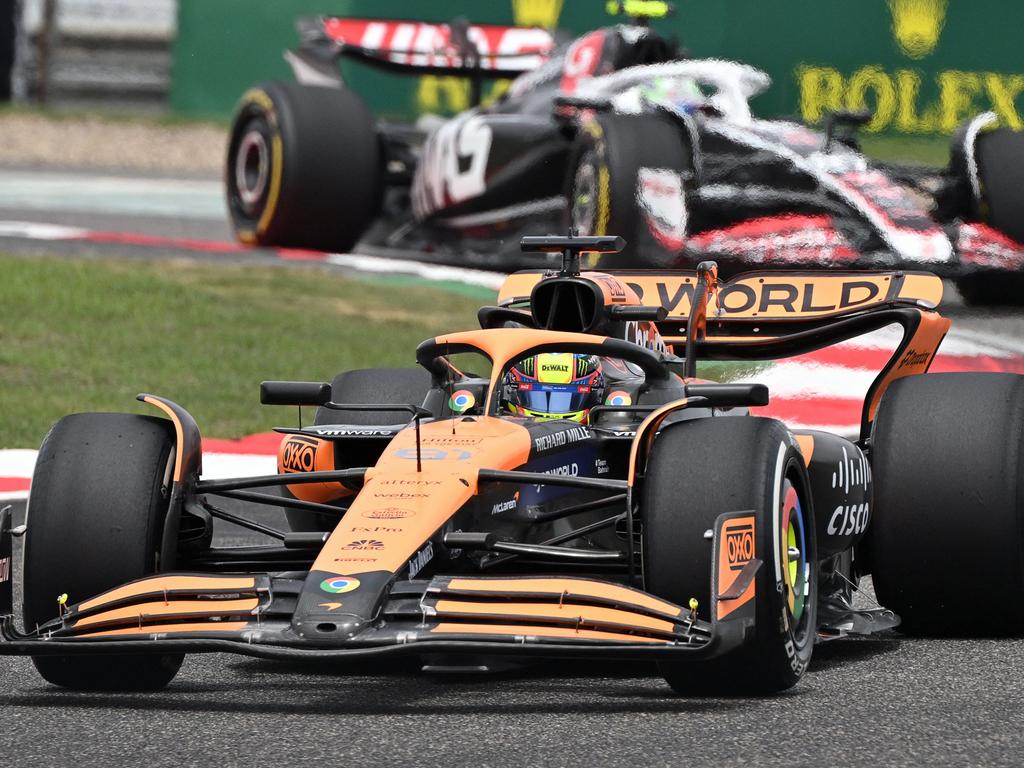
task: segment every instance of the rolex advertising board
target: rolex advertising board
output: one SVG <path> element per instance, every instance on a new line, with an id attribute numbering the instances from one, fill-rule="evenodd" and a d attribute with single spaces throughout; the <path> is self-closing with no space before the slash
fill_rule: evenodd
<path id="1" fill-rule="evenodd" d="M 874 115 L 866 131 L 910 135 L 950 133 L 965 117 L 993 109 L 1006 125 L 1020 129 L 1024 112 L 1024 63 L 1018 40 L 1024 25 L 1024 4 L 993 0 L 720 0 L 702 3 L 680 0 L 673 16 L 651 22 L 662 33 L 674 35 L 689 56 L 735 59 L 757 66 L 772 76 L 773 88 L 753 101 L 754 112 L 765 117 L 791 116 L 815 124 L 833 109 L 870 109 Z M 178 112 L 225 116 L 246 87 L 256 80 L 291 77 L 281 53 L 298 42 L 293 23 L 297 16 L 318 14 L 443 22 L 462 16 L 475 22 L 552 28 L 567 38 L 614 22 L 600 0 L 449 0 L 439 4 L 407 0 L 278 0 L 256 4 L 251 0 L 181 0 L 172 102 Z M 346 79 L 378 114 L 409 120 L 422 113 L 452 114 L 470 106 L 469 84 L 461 77 L 411 76 L 371 71 L 363 65 L 344 63 Z M 483 84 L 484 104 L 500 96 L 508 82 L 492 81 Z"/>

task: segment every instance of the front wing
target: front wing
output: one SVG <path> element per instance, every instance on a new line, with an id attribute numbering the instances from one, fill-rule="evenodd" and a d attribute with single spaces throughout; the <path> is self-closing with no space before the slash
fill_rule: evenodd
<path id="1" fill-rule="evenodd" d="M 231 652 L 257 657 L 330 659 L 410 654 L 473 654 L 605 658 L 666 657 L 695 660 L 719 656 L 744 644 L 754 631 L 756 577 L 763 561 L 757 557 L 740 558 L 728 545 L 737 512 L 718 517 L 712 539 L 710 622 L 698 618 L 696 608 L 680 606 L 639 589 L 596 578 L 531 575 L 495 576 L 436 576 L 429 580 L 393 580 L 373 618 L 346 612 L 345 603 L 359 589 L 373 589 L 375 580 L 383 587 L 395 575 L 382 571 L 341 578 L 317 571 L 270 574 L 163 573 L 141 578 L 64 608 L 58 618 L 21 632 L 14 623 L 10 573 L 0 592 L 0 655 L 93 655 L 107 653 Z M 12 535 L 9 512 L 0 511 L 0 555 L 10 561 Z M 320 603 L 306 608 L 300 599 L 310 579 L 321 585 Z"/>
<path id="2" fill-rule="evenodd" d="M 739 645 L 753 626 L 753 602 L 732 612 L 727 622 L 703 623 L 685 609 L 637 590 L 596 580 L 549 577 L 436 577 L 430 581 L 397 582 L 373 627 L 349 635 L 345 631 L 344 594 L 325 598 L 324 607 L 337 612 L 337 623 L 322 623 L 311 638 L 293 629 L 292 618 L 304 580 L 267 575 L 219 575 L 174 573 L 142 579 L 71 607 L 57 619 L 29 634 L 17 632 L 11 616 L 4 617 L 0 654 L 61 655 L 109 653 L 226 651 L 269 658 L 335 658 L 410 653 L 464 652 L 545 656 L 673 656 L 704 659 Z"/>
<path id="3" fill-rule="evenodd" d="M 753 600 L 743 599 L 761 561 L 757 561 L 729 585 L 728 593 L 715 601 L 734 601 L 737 607 L 723 620 L 702 621 L 691 611 L 632 588 L 595 579 L 556 577 L 436 577 L 430 580 L 396 582 L 376 621 L 366 628 L 348 627 L 343 594 L 326 595 L 321 607 L 336 615 L 336 621 L 319 623 L 312 633 L 295 629 L 292 620 L 305 579 L 266 575 L 164 574 L 135 581 L 68 608 L 61 617 L 27 633 L 18 632 L 11 616 L 3 617 L 0 655 L 65 655 L 110 653 L 227 652 L 266 658 L 338 658 L 431 653 L 477 653 L 556 657 L 666 657 L 699 659 L 719 655 L 741 644 L 753 627 Z"/>

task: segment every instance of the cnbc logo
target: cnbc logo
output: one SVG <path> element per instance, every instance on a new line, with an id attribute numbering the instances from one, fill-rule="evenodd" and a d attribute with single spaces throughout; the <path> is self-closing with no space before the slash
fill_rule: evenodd
<path id="1" fill-rule="evenodd" d="M 817 123 L 829 112 L 841 109 L 871 110 L 875 116 L 865 129 L 869 131 L 892 131 L 907 134 L 950 133 L 963 121 L 981 112 L 991 110 L 998 115 L 1002 124 L 1015 129 L 1024 128 L 1021 114 L 1024 109 L 1024 73 L 998 71 L 969 71 L 956 66 L 959 51 L 986 44 L 984 40 L 955 39 L 956 28 L 947 24 L 948 0 L 874 0 L 876 5 L 884 5 L 890 43 L 895 49 L 897 62 L 901 59 L 906 63 L 887 66 L 870 61 L 873 57 L 893 59 L 892 48 L 864 48 L 863 43 L 850 38 L 849 45 L 861 45 L 868 55 L 867 63 L 852 71 L 843 71 L 826 63 L 800 63 L 794 68 L 801 115 L 806 122 Z M 1011 33 L 990 13 L 991 28 L 985 31 L 994 38 Z M 961 12 L 970 12 L 968 4 L 960 4 Z M 854 12 L 863 12 L 859 4 Z M 943 34 L 949 39 L 943 44 Z"/>

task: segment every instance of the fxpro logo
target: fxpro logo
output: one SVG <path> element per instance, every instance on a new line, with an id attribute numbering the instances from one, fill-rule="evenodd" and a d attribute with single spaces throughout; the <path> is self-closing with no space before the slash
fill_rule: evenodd
<path id="1" fill-rule="evenodd" d="M 1002 124 L 1014 129 L 1024 127 L 1019 107 L 1024 86 L 1024 74 L 933 67 L 927 72 L 914 65 L 889 71 L 879 64 L 868 64 L 847 74 L 832 66 L 800 63 L 795 72 L 800 94 L 800 111 L 805 122 L 818 123 L 830 112 L 842 109 L 874 111 L 874 117 L 865 129 L 869 131 L 895 130 L 904 133 L 951 133 L 966 119 L 986 110 L 996 111 Z M 937 50 L 946 24 L 947 0 L 888 0 L 893 41 L 901 54 L 916 62 L 922 62 Z M 951 57 L 957 49 L 971 45 L 973 41 L 961 40 L 959 46 L 946 45 Z M 993 23 L 984 32 L 996 36 L 1000 31 Z M 963 12 L 969 12 L 970 6 L 962 3 Z M 985 40 L 976 40 L 972 45 L 983 45 Z"/>

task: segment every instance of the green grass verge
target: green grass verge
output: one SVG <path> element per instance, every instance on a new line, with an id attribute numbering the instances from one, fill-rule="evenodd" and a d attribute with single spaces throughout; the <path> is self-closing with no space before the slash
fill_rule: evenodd
<path id="1" fill-rule="evenodd" d="M 322 269 L 203 263 L 185 259 L 162 261 L 88 260 L 0 255 L 0 448 L 37 447 L 52 424 L 67 413 L 86 411 L 152 412 L 133 398 L 140 390 L 168 397 L 190 410 L 206 436 L 238 437 L 295 422 L 293 410 L 260 406 L 257 385 L 264 379 L 329 380 L 342 370 L 365 367 L 413 366 L 415 346 L 422 340 L 441 333 L 476 327 L 476 309 L 495 297 L 491 291 L 453 283 L 438 287 L 405 277 L 353 278 Z M 758 369 L 758 365 L 709 362 L 700 366 L 699 376 L 723 381 Z"/>
<path id="2" fill-rule="evenodd" d="M 265 379 L 328 380 L 347 368 L 414 365 L 414 348 L 421 340 L 443 332 L 476 327 L 475 313 L 482 295 L 467 296 L 409 281 L 398 283 L 348 278 L 326 270 L 170 261 L 102 261 L 0 256 L 0 447 L 36 447 L 55 420 L 70 412 L 98 410 L 148 412 L 133 399 L 140 390 L 164 395 L 189 408 L 206 436 L 237 437 L 295 421 L 294 410 L 259 406 L 258 383 Z"/>
<path id="3" fill-rule="evenodd" d="M 917 136 L 911 137 L 882 135 L 860 134 L 863 151 L 870 157 L 884 162 L 941 167 L 948 164 L 950 139 L 946 136 Z"/>

